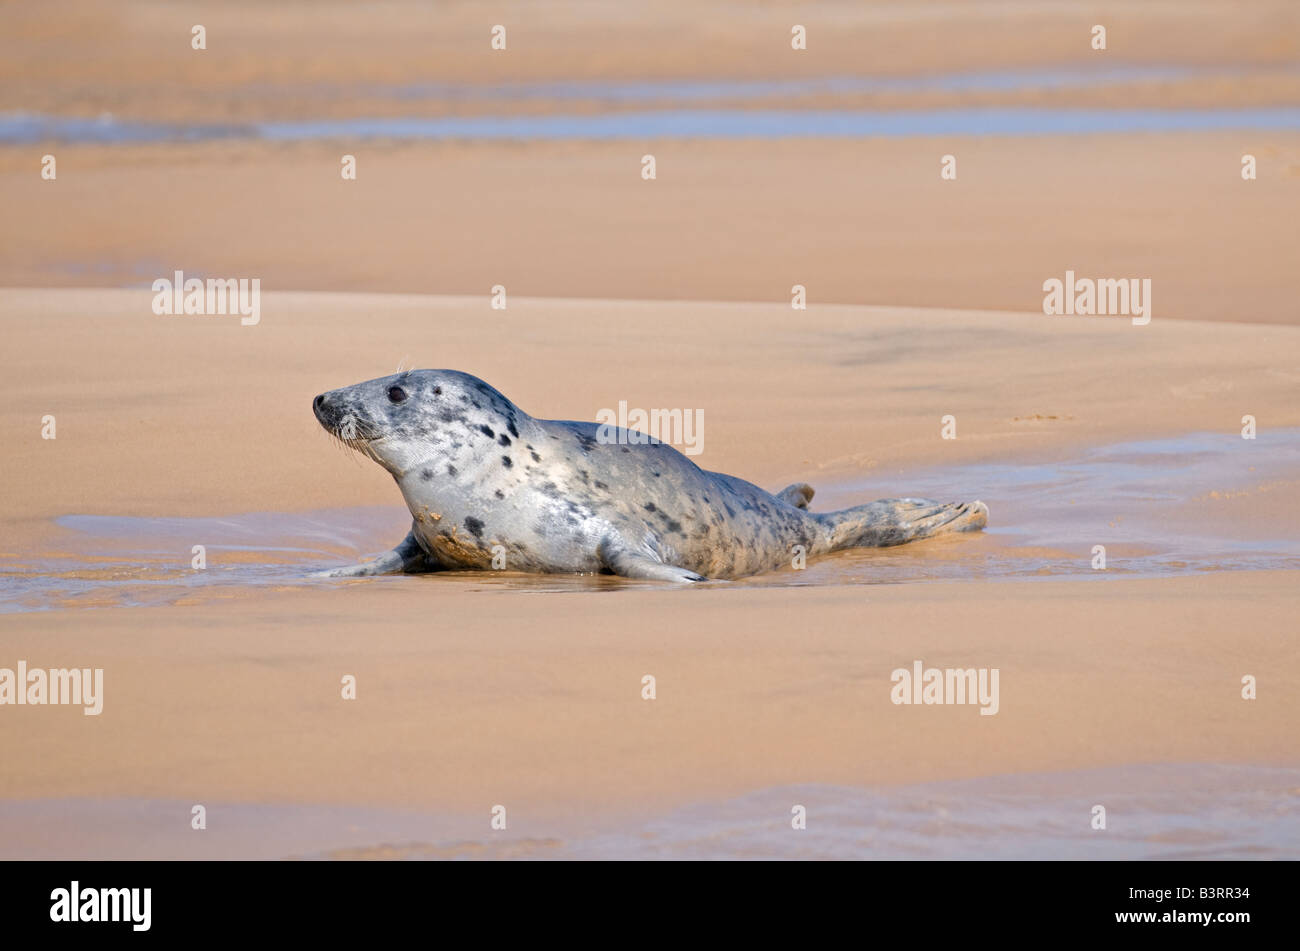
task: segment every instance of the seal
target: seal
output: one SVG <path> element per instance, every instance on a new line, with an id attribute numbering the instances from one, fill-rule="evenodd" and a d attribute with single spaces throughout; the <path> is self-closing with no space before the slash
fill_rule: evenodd
<path id="1" fill-rule="evenodd" d="M 481 379 L 453 370 L 412 370 L 330 391 L 315 397 L 313 410 L 322 427 L 343 443 L 374 460 L 393 476 L 414 519 L 411 531 L 397 547 L 369 562 L 323 572 L 323 576 L 340 577 L 494 567 L 527 572 L 610 573 L 632 578 L 680 582 L 735 578 L 790 565 L 800 546 L 806 558 L 848 548 L 892 546 L 949 532 L 979 530 L 987 523 L 987 507 L 980 501 L 949 503 L 907 498 L 886 499 L 839 511 L 817 514 L 807 509 L 815 491 L 806 484 L 794 484 L 773 495 L 740 478 L 701 469 L 672 447 L 640 434 L 594 423 L 534 419 Z"/>

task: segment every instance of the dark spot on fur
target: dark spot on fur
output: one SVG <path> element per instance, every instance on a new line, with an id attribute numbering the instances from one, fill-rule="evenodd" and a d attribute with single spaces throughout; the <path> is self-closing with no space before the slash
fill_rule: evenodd
<path id="1" fill-rule="evenodd" d="M 422 470 L 421 474 L 421 478 L 425 481 L 429 481 L 433 479 L 434 475 L 433 471 L 427 468 Z"/>
<path id="2" fill-rule="evenodd" d="M 477 538 L 481 539 L 483 533 L 484 523 L 480 520 L 472 516 L 468 516 L 464 521 L 465 527 Z"/>
<path id="3" fill-rule="evenodd" d="M 599 489 L 606 490 L 608 489 L 608 484 L 598 480 L 594 482 L 594 486 Z"/>
<path id="4" fill-rule="evenodd" d="M 494 493 L 495 497 L 499 499 L 504 499 L 504 495 L 502 491 L 498 489 Z"/>
<path id="5" fill-rule="evenodd" d="M 481 425 L 477 428 L 484 434 L 490 438 L 495 437 L 495 433 L 489 426 L 485 425 Z"/>
<path id="6" fill-rule="evenodd" d="M 511 435 L 517 439 L 519 435 L 515 423 L 515 416 L 512 414 L 508 421 L 507 427 Z"/>
<path id="7" fill-rule="evenodd" d="M 653 512 L 658 511 L 654 503 L 647 503 L 644 505 L 644 509 L 649 512 Z"/>
<path id="8" fill-rule="evenodd" d="M 534 461 L 540 463 L 542 458 L 535 452 L 529 453 Z M 584 481 L 586 481 L 586 475 L 584 472 Z"/>
<path id="9" fill-rule="evenodd" d="M 502 463 L 504 467 L 508 468 L 512 467 L 513 463 L 511 457 L 502 455 Z"/>
<path id="10" fill-rule="evenodd" d="M 511 439 L 505 434 L 503 432 L 498 438 L 499 444 L 504 447 L 510 446 L 512 443 Z"/>
<path id="11" fill-rule="evenodd" d="M 447 469 L 449 475 L 453 477 L 457 475 L 458 470 L 454 465 L 448 464 Z"/>

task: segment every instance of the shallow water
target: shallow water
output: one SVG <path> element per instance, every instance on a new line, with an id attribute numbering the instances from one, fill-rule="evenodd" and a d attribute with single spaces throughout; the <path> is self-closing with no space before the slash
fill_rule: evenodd
<path id="1" fill-rule="evenodd" d="M 1048 774 L 1024 774 L 879 788 L 814 785 L 767 789 L 734 799 L 704 802 L 656 814 L 631 816 L 578 809 L 575 814 L 540 814 L 525 803 L 508 804 L 508 829 L 490 832 L 487 815 L 320 805 L 206 803 L 208 830 L 190 830 L 191 802 L 75 799 L 0 802 L 0 859 L 230 858 L 389 859 L 523 858 L 533 859 L 1293 859 L 1300 857 L 1300 768 L 1187 764 L 1129 766 Z M 806 829 L 792 829 L 792 809 L 797 804 L 806 808 Z M 1106 830 L 1092 829 L 1093 806 L 1106 807 Z"/>
<path id="2" fill-rule="evenodd" d="M 538 100 L 601 102 L 616 104 L 662 102 L 756 101 L 807 96 L 927 93 L 1009 92 L 1099 88 L 1117 85 L 1183 82 L 1199 79 L 1230 80 L 1256 75 L 1260 70 L 1248 68 L 1118 64 L 1086 68 L 1035 68 L 908 76 L 833 77 L 762 80 L 667 80 L 632 82 L 572 81 L 517 82 L 468 86 L 450 83 L 421 83 L 392 86 L 363 86 L 359 92 L 390 98 L 504 102 Z M 346 88 L 335 87 L 331 94 L 345 92 Z"/>
<path id="3" fill-rule="evenodd" d="M 732 586 L 829 585 L 1171 576 L 1210 571 L 1300 569 L 1300 535 L 1282 519 L 1208 520 L 1201 516 L 1216 497 L 1236 496 L 1267 507 L 1270 492 L 1300 479 L 1300 429 L 1267 431 L 1251 442 L 1230 434 L 1203 434 L 1090 448 L 1066 460 L 973 464 L 874 474 L 855 483 L 821 487 L 813 505 L 822 512 L 883 497 L 918 496 L 946 500 L 982 499 L 991 507 L 990 526 L 985 532 L 950 535 L 894 548 L 855 550 L 813 560 L 804 571 L 786 570 L 721 584 Z M 524 575 L 505 572 L 465 572 L 341 581 L 307 578 L 311 571 L 355 562 L 399 542 L 409 528 L 410 514 L 397 505 L 296 513 L 259 512 L 219 518 L 143 518 L 71 514 L 56 520 L 57 532 L 43 553 L 0 562 L 0 613 L 65 607 L 166 604 L 217 593 L 222 589 L 351 584 L 458 584 L 486 591 L 616 591 L 649 584 L 605 576 Z M 191 569 L 192 547 L 206 546 L 207 569 Z M 1106 546 L 1106 569 L 1093 568 L 1095 545 Z"/>
<path id="4" fill-rule="evenodd" d="M 1014 775 L 873 790 L 828 786 L 807 786 L 765 790 L 723 803 L 701 804 L 646 823 L 634 830 L 604 833 L 571 844 L 572 857 L 887 859 L 1212 859 L 1293 858 L 1300 854 L 1300 769 L 1190 764 L 1125 767 L 1067 773 Z M 1091 829 L 1093 806 L 1105 806 L 1107 829 Z M 792 829 L 793 805 L 806 807 L 807 828 Z"/>
<path id="5" fill-rule="evenodd" d="M 1300 527 L 1268 512 L 1271 492 L 1300 482 L 1300 429 L 1261 432 L 1255 440 L 1244 440 L 1236 433 L 1206 433 L 1085 448 L 1067 459 L 1040 462 L 984 463 L 902 472 L 887 480 L 878 475 L 835 488 L 822 507 L 837 508 L 862 498 L 901 494 L 960 500 L 972 494 L 989 504 L 991 511 L 987 546 L 963 546 L 970 536 L 951 536 L 918 545 L 877 552 L 872 572 L 901 569 L 905 580 L 920 580 L 909 573 L 933 558 L 930 552 L 940 547 L 956 561 L 951 571 L 993 580 L 1010 576 L 1099 577 L 1105 575 L 1161 576 L 1225 570 L 1300 569 Z M 1250 520 L 1208 519 L 1208 508 L 1228 497 L 1248 499 L 1261 515 Z M 1095 545 L 1106 547 L 1106 569 L 1100 572 L 1091 567 Z M 935 565 L 936 574 L 946 580 L 958 580 L 945 569 Z"/>
<path id="6" fill-rule="evenodd" d="M 583 115 L 361 118 L 263 122 L 179 124 L 121 120 L 108 116 L 92 119 L 25 114 L 0 115 L 0 144 L 73 143 L 100 144 L 138 144 L 243 139 L 283 142 L 346 139 L 423 140 L 611 140 L 656 138 L 765 139 L 1004 135 L 1016 136 L 1300 129 L 1300 108 L 1282 107 L 1162 110 L 1156 109 L 1077 109 L 1026 107 L 976 107 L 955 109 L 871 111 L 849 110 L 684 109 Z"/>
<path id="7" fill-rule="evenodd" d="M 767 80 L 685 79 L 633 81 L 575 80 L 473 84 L 434 82 L 390 85 L 319 83 L 313 85 L 260 83 L 247 86 L 247 95 L 300 111 L 303 100 L 338 101 L 351 97 L 392 101 L 432 101 L 486 109 L 495 114 L 470 117 L 353 119 L 252 122 L 168 123 L 118 119 L 107 113 L 93 119 L 22 113 L 0 114 L 0 145 L 57 142 L 110 144 L 252 139 L 287 141 L 345 138 L 419 139 L 610 139 L 660 137 L 748 138 L 1070 134 L 1300 128 L 1300 111 L 1293 107 L 1221 109 L 1082 109 L 1019 107 L 982 107 L 880 111 L 772 108 L 795 100 L 831 96 L 943 94 L 948 95 L 1060 91 L 1209 81 L 1219 85 L 1259 75 L 1292 75 L 1296 68 L 1218 67 L 1109 63 L 1086 67 L 1055 67 L 907 76 L 792 78 Z M 655 106 L 657 110 L 573 115 L 510 115 L 522 103 L 541 102 L 620 109 Z M 747 108 L 724 108 L 734 102 Z"/>

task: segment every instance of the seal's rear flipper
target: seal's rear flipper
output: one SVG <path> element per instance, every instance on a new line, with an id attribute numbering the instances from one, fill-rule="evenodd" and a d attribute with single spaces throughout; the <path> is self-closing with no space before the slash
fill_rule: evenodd
<path id="1" fill-rule="evenodd" d="M 882 547 L 896 545 L 944 533 L 981 530 L 987 525 L 988 507 L 982 502 L 941 503 L 920 499 L 886 499 L 818 517 L 831 527 L 831 550 L 855 547 Z"/>
<path id="2" fill-rule="evenodd" d="M 808 484 L 799 483 L 788 486 L 779 492 L 775 493 L 775 497 L 797 508 L 806 510 L 816 491 Z"/>
<path id="3" fill-rule="evenodd" d="M 702 576 L 683 568 L 667 564 L 648 555 L 631 550 L 620 541 L 611 539 L 605 539 L 598 545 L 597 553 L 603 566 L 616 575 L 630 578 L 679 582 L 696 582 L 708 580 Z"/>
<path id="4" fill-rule="evenodd" d="M 388 574 L 428 572 L 436 569 L 416 539 L 413 530 L 396 548 L 377 557 L 371 561 L 355 565 L 347 566 L 314 573 L 313 577 L 327 578 L 364 577 Z"/>

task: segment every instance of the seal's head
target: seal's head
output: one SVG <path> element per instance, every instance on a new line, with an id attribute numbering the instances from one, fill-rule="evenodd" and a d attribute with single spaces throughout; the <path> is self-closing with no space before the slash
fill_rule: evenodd
<path id="1" fill-rule="evenodd" d="M 517 422 L 524 415 L 490 385 L 468 374 L 449 370 L 412 370 L 325 392 L 313 400 L 313 410 L 322 427 L 345 444 L 372 458 L 401 481 L 406 474 L 420 466 L 424 472 L 436 463 L 451 471 L 471 465 L 476 459 L 508 445 L 518 435 Z"/>

